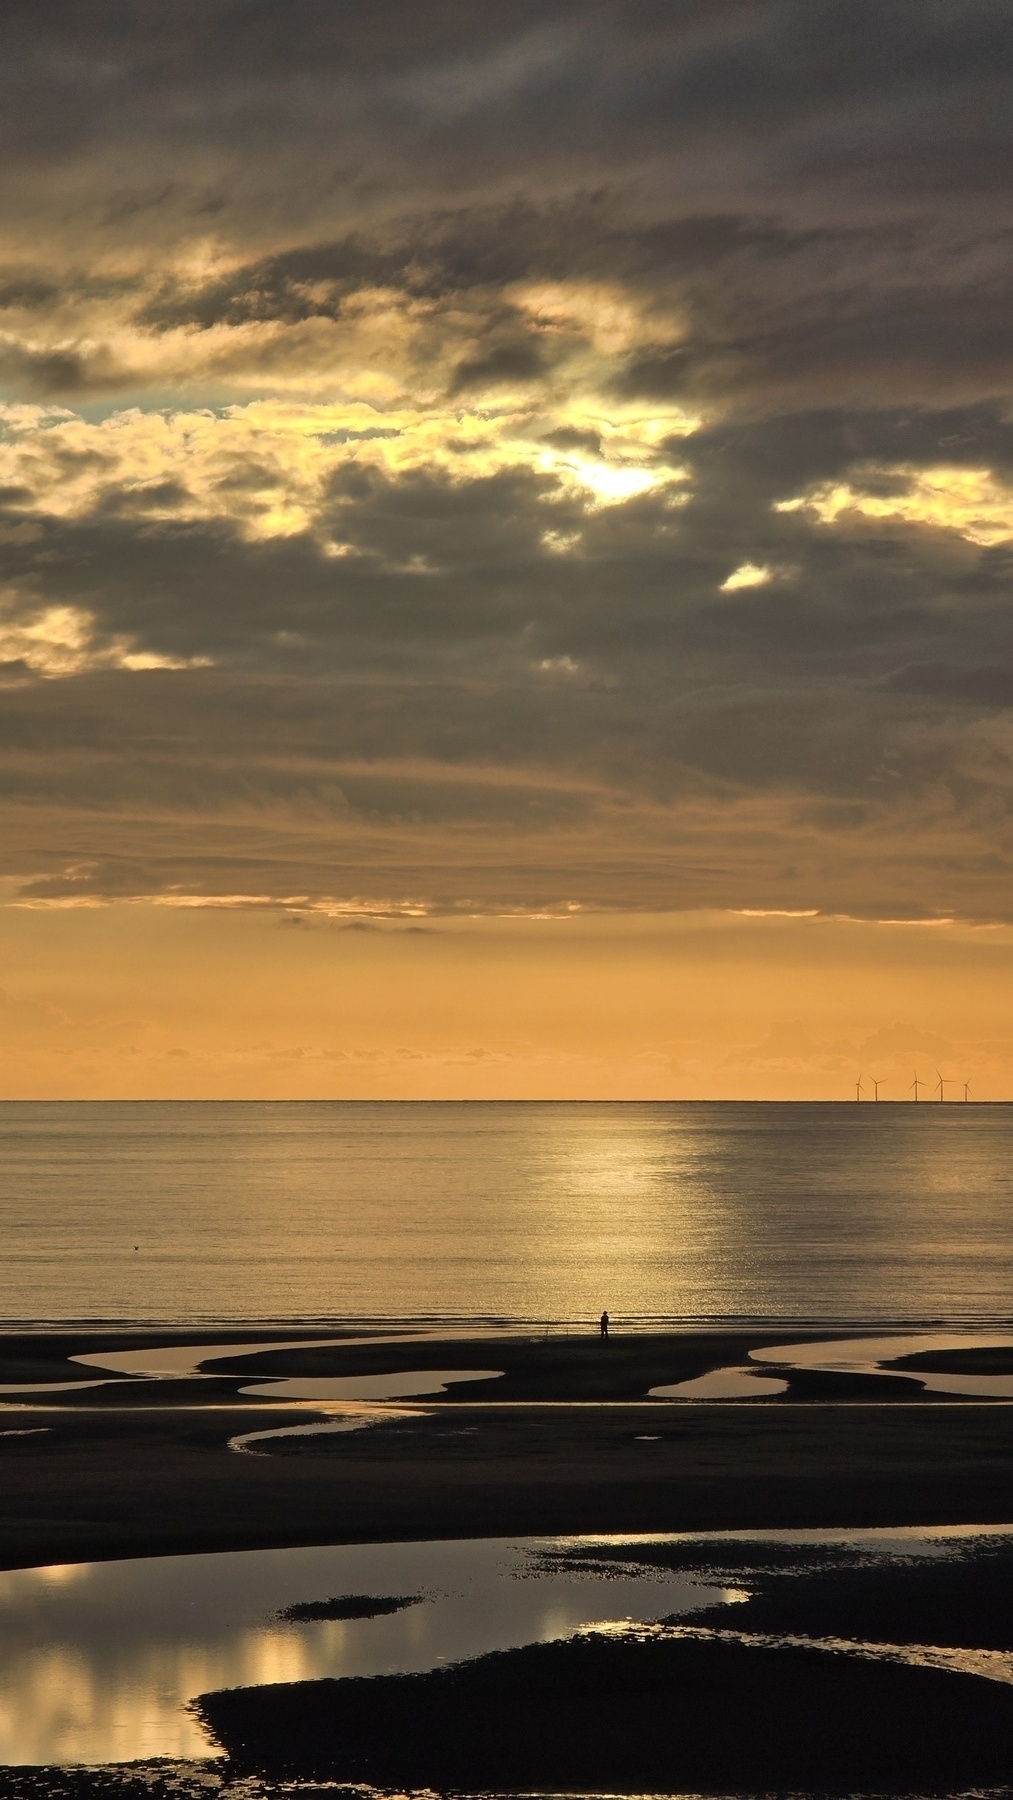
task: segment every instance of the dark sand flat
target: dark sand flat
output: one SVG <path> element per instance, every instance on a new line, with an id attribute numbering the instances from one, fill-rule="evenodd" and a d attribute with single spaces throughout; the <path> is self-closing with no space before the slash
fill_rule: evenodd
<path id="1" fill-rule="evenodd" d="M 961 1674 L 878 1663 L 817 1650 L 645 1637 L 640 1643 L 590 1635 L 567 1642 L 535 1645 L 420 1675 L 314 1682 L 217 1693 L 203 1697 L 198 1709 L 238 1771 L 377 1784 L 385 1788 L 485 1791 L 685 1794 L 775 1790 L 936 1794 L 1008 1780 L 1013 1732 L 1013 1688 Z"/>
<path id="2" fill-rule="evenodd" d="M 928 1373 L 960 1373 L 972 1375 L 1013 1375 L 1013 1348 L 970 1348 L 946 1352 L 926 1351 L 898 1359 L 897 1368 Z"/>
<path id="3" fill-rule="evenodd" d="M 263 1777 L 369 1782 L 406 1789 L 709 1794 L 740 1792 L 943 1794 L 1008 1785 L 1013 1749 L 1013 1686 L 960 1667 L 913 1666 L 882 1646 L 955 1646 L 954 1661 L 1013 1646 L 1013 1554 L 1007 1535 L 964 1540 L 941 1559 L 870 1558 L 868 1547 L 831 1542 L 806 1549 L 756 1538 L 665 1541 L 552 1550 L 551 1561 L 581 1569 L 636 1560 L 715 1575 L 753 1596 L 725 1611 L 672 1622 L 532 1646 L 417 1675 L 314 1681 L 204 1695 L 198 1709 L 237 1770 Z"/>
<path id="4" fill-rule="evenodd" d="M 553 1405 L 425 1404 L 415 1417 L 344 1435 L 276 1440 L 269 1455 L 238 1455 L 227 1447 L 230 1436 L 314 1417 L 270 1406 L 224 1407 L 215 1403 L 194 1408 L 28 1408 L 4 1415 L 3 1428 L 42 1434 L 0 1438 L 0 1561 L 4 1566 L 213 1549 L 521 1533 L 654 1531 L 774 1526 L 1002 1522 L 1013 1519 L 1013 1408 L 990 1405 L 919 1406 Z"/>
<path id="5" fill-rule="evenodd" d="M 1013 1405 L 921 1399 L 916 1384 L 887 1377 L 799 1375 L 785 1401 L 691 1403 L 643 1399 L 649 1387 L 747 1360 L 750 1347 L 786 1341 L 769 1333 L 684 1332 L 598 1341 L 594 1336 L 451 1335 L 413 1343 L 350 1344 L 336 1332 L 333 1346 L 234 1356 L 204 1377 L 154 1381 L 120 1376 L 103 1387 L 32 1397 L 1 1411 L 0 1442 L 0 1565 L 11 1566 L 130 1555 L 312 1543 L 483 1535 L 1006 1521 L 1013 1519 Z M 372 1374 L 404 1368 L 502 1368 L 502 1380 L 457 1385 L 443 1398 L 404 1403 L 382 1424 L 346 1434 L 275 1439 L 242 1456 L 227 1447 L 234 1436 L 323 1419 L 314 1409 L 242 1396 L 241 1387 L 270 1377 Z M 233 1344 L 259 1334 L 234 1330 L 202 1334 L 108 1333 L 9 1336 L 0 1341 L 0 1366 L 7 1380 L 93 1380 L 95 1372 L 66 1361 L 71 1353 L 199 1342 Z M 291 1331 L 292 1338 L 325 1335 L 318 1327 Z"/>

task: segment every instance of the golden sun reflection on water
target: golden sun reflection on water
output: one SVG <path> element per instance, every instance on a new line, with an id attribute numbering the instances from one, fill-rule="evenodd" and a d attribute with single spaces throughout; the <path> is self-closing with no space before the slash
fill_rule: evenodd
<path id="1" fill-rule="evenodd" d="M 594 1315 L 596 1299 L 614 1313 L 633 1318 L 646 1312 L 645 1301 L 673 1270 L 677 1312 L 688 1316 L 706 1312 L 729 1257 L 729 1234 L 738 1235 L 725 1188 L 714 1176 L 698 1133 L 681 1129 L 673 1119 L 661 1133 L 651 1118 L 630 1107 L 619 1119 L 588 1113 L 577 1131 L 566 1114 L 544 1116 L 545 1137 L 531 1216 L 534 1229 L 527 1247 L 532 1265 L 543 1269 L 552 1262 L 557 1270 L 559 1316 L 572 1314 L 574 1292 L 580 1287 L 585 1308 Z M 600 1299 L 586 1284 L 591 1262 L 599 1268 Z"/>
<path id="2" fill-rule="evenodd" d="M 118 1762 L 149 1756 L 201 1758 L 214 1753 L 214 1747 L 198 1720 L 186 1709 L 185 1700 L 213 1688 L 269 1685 L 306 1680 L 320 1673 L 321 1658 L 340 1662 L 345 1632 L 342 1623 L 330 1621 L 303 1634 L 277 1626 L 236 1633 L 228 1643 L 125 1643 L 96 1658 L 93 1653 L 59 1644 L 31 1646 L 20 1659 L 14 1684 L 5 1679 L 0 1700 L 0 1739 L 4 1760 L 14 1764 L 57 1762 Z"/>
<path id="3" fill-rule="evenodd" d="M 62 1586 L 81 1579 L 85 1566 L 78 1564 L 56 1564 L 46 1566 L 39 1571 L 42 1579 L 49 1584 Z"/>

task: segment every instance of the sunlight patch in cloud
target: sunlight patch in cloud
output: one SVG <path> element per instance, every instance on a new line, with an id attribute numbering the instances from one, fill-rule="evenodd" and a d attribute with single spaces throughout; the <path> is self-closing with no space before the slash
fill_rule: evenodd
<path id="1" fill-rule="evenodd" d="M 28 431 L 32 431 L 61 420 L 73 419 L 75 415 L 70 409 L 60 406 L 48 406 L 31 403 L 0 402 L 0 431 L 14 435 Z"/>
<path id="2" fill-rule="evenodd" d="M 683 334 L 679 323 L 667 311 L 652 310 L 643 299 L 618 283 L 570 280 L 514 284 L 504 289 L 504 298 L 519 308 L 540 331 L 579 333 L 599 356 L 611 357 L 657 345 L 668 347 Z"/>
<path id="3" fill-rule="evenodd" d="M 850 515 L 953 530 L 970 542 L 986 547 L 1013 538 L 1013 488 L 989 470 L 943 465 L 930 467 L 898 466 L 864 471 L 865 481 L 824 483 L 797 497 L 774 504 L 774 511 L 785 513 L 806 511 L 825 525 L 833 525 Z"/>
<path id="4" fill-rule="evenodd" d="M 821 916 L 818 908 L 791 909 L 787 908 L 732 908 L 728 911 L 735 917 L 754 918 L 816 918 Z"/>
<path id="5" fill-rule="evenodd" d="M 735 569 L 720 585 L 720 592 L 731 592 L 743 589 L 767 584 L 772 578 L 774 572 L 769 565 L 758 565 L 747 561 Z"/>
<path id="6" fill-rule="evenodd" d="M 120 669 L 134 672 L 149 670 L 177 670 L 211 666 L 209 658 L 178 658 L 140 649 L 130 640 L 121 636 L 104 642 L 98 637 L 94 616 L 82 609 L 70 606 L 51 606 L 16 617 L 0 614 L 0 665 L 15 665 L 48 678 L 66 677 L 97 669 Z"/>

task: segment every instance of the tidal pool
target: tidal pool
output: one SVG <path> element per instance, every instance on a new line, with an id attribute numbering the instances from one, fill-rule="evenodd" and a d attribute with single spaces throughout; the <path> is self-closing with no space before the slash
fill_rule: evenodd
<path id="1" fill-rule="evenodd" d="M 283 1549 L 64 1565 L 0 1572 L 0 1762 L 10 1764 L 111 1763 L 157 1757 L 211 1757 L 217 1752 L 186 1703 L 208 1689 L 433 1668 L 443 1661 L 560 1637 L 590 1624 L 651 1620 L 733 1600 L 737 1591 L 682 1572 L 636 1569 L 606 1574 L 546 1565 L 545 1554 L 560 1545 L 555 1539 L 497 1540 Z M 293 1605 L 347 1595 L 420 1595 L 419 1604 L 374 1618 L 282 1621 L 277 1614 Z"/>
<path id="2" fill-rule="evenodd" d="M 650 1388 L 648 1398 L 699 1400 L 744 1400 L 767 1397 L 786 1392 L 790 1381 L 774 1371 L 808 1370 L 820 1372 L 903 1377 L 929 1391 L 964 1398 L 1013 1399 L 1013 1374 L 978 1374 L 969 1371 L 938 1372 L 897 1368 L 896 1360 L 918 1353 L 1013 1348 L 1013 1338 L 1008 1334 L 924 1333 L 859 1338 L 808 1340 L 799 1343 L 760 1347 L 749 1351 L 750 1364 L 764 1365 L 771 1373 L 760 1373 L 752 1366 L 721 1366 L 689 1380 Z"/>
<path id="3" fill-rule="evenodd" d="M 157 1379 L 195 1378 L 205 1373 L 204 1364 L 276 1352 L 324 1348 L 339 1349 L 378 1346 L 388 1348 L 476 1335 L 472 1327 L 434 1327 L 422 1331 L 343 1336 L 332 1333 L 329 1337 L 302 1339 L 265 1339 L 226 1343 L 178 1343 L 161 1347 L 92 1351 L 72 1355 L 69 1360 L 91 1368 L 99 1368 L 116 1374 Z M 483 1337 L 514 1335 L 510 1328 L 481 1327 Z"/>
<path id="4" fill-rule="evenodd" d="M 442 1394 L 452 1383 L 486 1381 L 502 1377 L 503 1371 L 453 1369 L 449 1370 L 410 1370 L 393 1373 L 336 1377 L 283 1377 L 239 1389 L 243 1395 L 312 1402 L 317 1400 L 362 1401 L 407 1398 Z"/>
<path id="5" fill-rule="evenodd" d="M 649 1398 L 704 1399 L 753 1399 L 787 1392 L 788 1380 L 761 1375 L 749 1368 L 723 1367 L 709 1371 L 700 1376 L 672 1384 L 658 1386 L 649 1390 Z"/>
<path id="6" fill-rule="evenodd" d="M 392 1339 L 339 1339 L 333 1336 L 327 1338 L 268 1340 L 210 1344 L 179 1343 L 162 1347 L 95 1351 L 74 1354 L 68 1359 L 89 1368 L 100 1368 L 117 1374 L 155 1379 L 195 1378 L 204 1373 L 203 1363 L 286 1350 L 300 1350 L 340 1346 L 344 1343 L 378 1342 L 389 1343 Z"/>
<path id="7" fill-rule="evenodd" d="M 775 1368 L 789 1372 L 792 1368 L 851 1374 L 904 1376 L 927 1391 L 969 1398 L 1013 1399 L 1013 1374 L 917 1371 L 895 1368 L 895 1359 L 919 1352 L 1013 1347 L 1011 1334 L 922 1332 L 861 1338 L 812 1340 L 750 1350 L 749 1362 L 772 1366 L 769 1373 L 742 1366 L 717 1367 L 693 1379 L 651 1388 L 649 1398 L 704 1400 L 769 1398 L 787 1391 L 789 1383 Z M 179 1344 L 154 1348 L 80 1353 L 69 1359 L 90 1368 L 158 1380 L 214 1374 L 207 1364 L 283 1350 L 375 1346 L 398 1347 L 468 1334 L 473 1328 L 456 1327 L 390 1334 L 206 1344 Z M 242 1388 L 244 1395 L 293 1401 L 395 1399 L 440 1392 L 449 1381 L 490 1379 L 500 1371 L 408 1371 L 399 1374 L 328 1377 L 280 1377 Z M 23 1394 L 103 1384 L 83 1381 L 64 1384 L 18 1384 L 0 1388 L 0 1394 Z M 512 1336 L 511 1328 L 483 1327 L 482 1336 Z M 404 1385 L 431 1379 L 432 1387 Z"/>
<path id="8" fill-rule="evenodd" d="M 0 1572 L 0 1764 L 112 1764 L 154 1758 L 209 1759 L 217 1752 L 187 1704 L 203 1691 L 320 1678 L 420 1671 L 497 1650 L 566 1637 L 583 1628 L 630 1630 L 640 1626 L 761 1643 L 805 1644 L 830 1651 L 952 1669 L 1013 1682 L 1013 1656 L 1008 1652 L 823 1638 L 773 1638 L 735 1631 L 737 1603 L 749 1597 L 735 1581 L 767 1563 L 744 1548 L 770 1546 L 776 1566 L 802 1575 L 829 1552 L 854 1560 L 931 1561 L 965 1553 L 973 1540 L 1013 1539 L 1011 1526 L 757 1531 L 476 1540 L 299 1548 L 84 1563 Z M 284 1619 L 285 1610 L 347 1598 L 409 1598 L 412 1604 L 377 1616 Z M 678 1568 L 645 1566 L 648 1546 L 676 1547 Z M 653 1625 L 704 1609 L 713 1608 L 713 1626 Z"/>
<path id="9" fill-rule="evenodd" d="M 1013 1348 L 1013 1338 L 1008 1334 L 963 1333 L 922 1333 L 806 1342 L 755 1349 L 749 1353 L 752 1362 L 828 1372 L 904 1377 L 928 1391 L 967 1397 L 1013 1399 L 1013 1375 L 981 1375 L 970 1372 L 944 1373 L 895 1367 L 896 1359 L 919 1353 Z"/>

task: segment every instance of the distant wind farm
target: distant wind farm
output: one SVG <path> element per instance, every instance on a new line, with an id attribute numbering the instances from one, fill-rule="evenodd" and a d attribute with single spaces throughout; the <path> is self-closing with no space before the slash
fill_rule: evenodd
<path id="1" fill-rule="evenodd" d="M 920 1077 L 916 1069 L 913 1079 L 902 1095 L 892 1097 L 919 1102 L 923 1097 L 923 1092 L 931 1101 L 939 1103 L 949 1102 L 969 1103 L 971 1098 L 971 1081 L 944 1076 L 937 1068 L 935 1084 Z M 860 1074 L 855 1083 L 855 1100 L 860 1103 L 864 1100 L 880 1101 L 880 1088 L 886 1085 L 883 1080 Z M 960 1090 L 956 1095 L 948 1096 L 946 1091 L 953 1088 Z"/>

